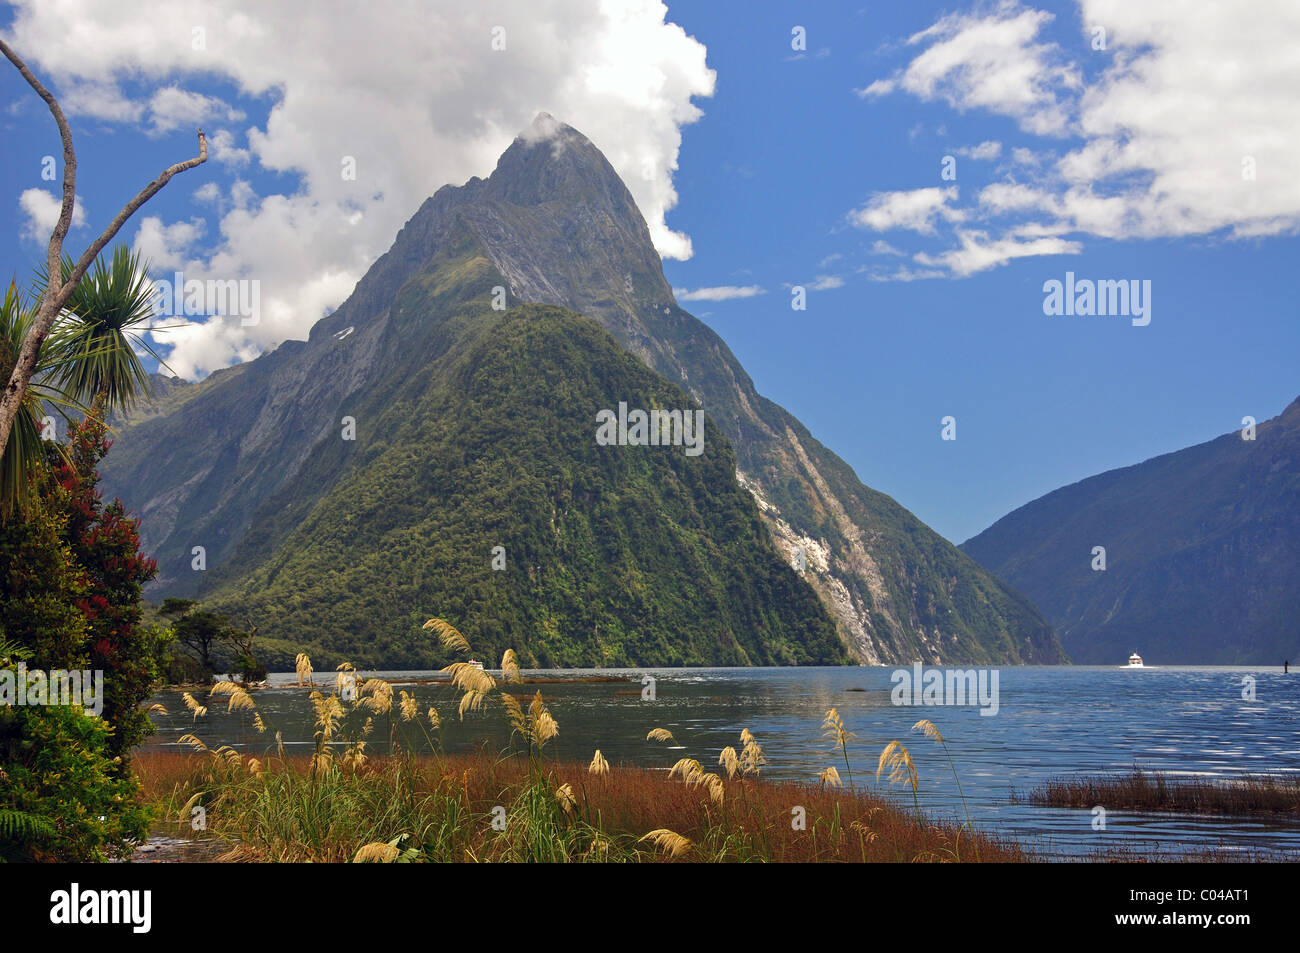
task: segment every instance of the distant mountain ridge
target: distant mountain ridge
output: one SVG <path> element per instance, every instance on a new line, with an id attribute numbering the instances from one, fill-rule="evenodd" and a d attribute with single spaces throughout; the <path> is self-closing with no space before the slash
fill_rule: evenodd
<path id="1" fill-rule="evenodd" d="M 1109 471 L 1057 490 L 1019 508 L 961 546 L 965 551 L 1035 600 L 1055 625 L 1072 660 L 1084 664 L 1121 664 L 1134 649 L 1155 664 L 1275 664 L 1300 658 L 1300 402 L 1298 398 L 1278 416 L 1255 426 L 1255 440 L 1244 440 L 1240 431 L 1125 468 Z M 1092 569 L 1095 546 L 1105 547 L 1106 570 Z"/>
<path id="2" fill-rule="evenodd" d="M 345 408 L 355 395 L 399 389 L 391 381 L 394 334 L 415 334 L 420 320 L 444 320 L 439 311 L 465 305 L 449 291 L 465 284 L 455 270 L 480 257 L 501 278 L 511 307 L 527 302 L 558 306 L 594 319 L 644 363 L 695 399 L 734 447 L 738 480 L 752 493 L 776 547 L 791 561 L 801 549 L 808 568 L 801 576 L 821 597 L 851 658 L 866 662 L 1059 662 L 1065 658 L 1050 626 L 1027 599 L 1016 594 L 889 498 L 863 486 L 846 464 L 816 441 L 798 421 L 756 392 L 746 373 L 716 333 L 677 306 L 636 203 L 603 155 L 583 135 L 543 114 L 502 156 L 492 176 L 440 189 L 422 205 L 340 308 L 314 326 L 307 342 L 288 341 L 269 354 L 174 391 L 138 423 L 129 424 L 106 464 L 106 484 L 143 514 L 145 539 L 160 558 L 160 592 L 202 594 L 188 556 L 195 539 L 205 539 L 214 564 L 257 559 L 259 524 L 275 525 L 265 501 L 278 498 L 295 514 L 334 486 L 350 465 L 339 459 L 334 469 L 315 467 L 312 487 L 298 492 L 308 460 L 334 441 L 338 418 L 321 408 Z M 352 327 L 344 342 L 333 338 Z"/>

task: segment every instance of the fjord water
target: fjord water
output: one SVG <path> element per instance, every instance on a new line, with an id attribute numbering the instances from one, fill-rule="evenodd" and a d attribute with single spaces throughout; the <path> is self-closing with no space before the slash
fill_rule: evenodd
<path id="1" fill-rule="evenodd" d="M 836 707 L 854 736 L 849 753 L 855 783 L 887 792 L 901 806 L 912 809 L 911 790 L 875 782 L 879 752 L 892 739 L 907 746 L 919 771 L 921 809 L 937 817 L 965 818 L 952 770 L 940 745 L 909 729 L 918 719 L 929 718 L 944 733 L 973 822 L 993 835 L 1010 837 L 1043 854 L 1069 857 L 1122 849 L 1136 855 L 1210 847 L 1230 851 L 1300 850 L 1300 823 L 1289 820 L 1172 815 L 1136 815 L 1108 809 L 1105 830 L 1093 830 L 1093 812 L 1010 804 L 1011 789 L 1023 793 L 1051 778 L 1143 768 L 1176 776 L 1227 778 L 1247 773 L 1300 772 L 1300 674 L 1284 675 L 1280 669 L 1223 667 L 1036 667 L 1000 668 L 998 714 L 984 717 L 976 706 L 895 706 L 891 701 L 891 667 L 868 668 L 670 669 L 531 671 L 526 676 L 554 680 L 521 687 L 529 695 L 539 688 L 561 727 L 555 752 L 561 760 L 586 762 L 598 747 L 610 762 L 665 768 L 681 757 L 694 757 L 711 770 L 723 746 L 736 745 L 742 728 L 752 730 L 766 752 L 763 778 L 808 781 L 830 764 L 848 781 L 842 758 L 821 735 L 821 721 L 828 708 Z M 178 736 L 191 731 L 213 747 L 223 742 L 254 753 L 274 746 L 273 733 L 281 729 L 288 750 L 309 751 L 314 733 L 305 692 L 291 675 L 272 675 L 269 688 L 254 693 L 269 733 L 258 736 L 247 713 L 229 713 L 219 698 L 210 699 L 209 714 L 195 725 L 177 692 L 157 696 L 171 714 L 154 718 L 160 729 L 150 745 L 176 745 Z M 498 705 L 456 720 L 457 692 L 434 672 L 370 672 L 415 695 L 422 711 L 435 704 L 444 719 L 443 743 L 448 753 L 472 751 L 486 739 L 488 752 L 506 749 L 509 737 Z M 379 717 L 367 750 L 383 751 L 388 733 L 386 717 Z M 676 745 L 646 742 L 646 732 L 660 726 L 673 732 Z M 655 700 L 643 700 L 642 677 L 654 677 Z M 1253 677 L 1255 701 L 1243 700 L 1243 679 Z M 321 672 L 315 678 L 328 692 L 334 674 Z M 579 681 L 593 676 L 626 677 L 627 681 Z M 408 724 L 402 736 L 424 741 Z"/>

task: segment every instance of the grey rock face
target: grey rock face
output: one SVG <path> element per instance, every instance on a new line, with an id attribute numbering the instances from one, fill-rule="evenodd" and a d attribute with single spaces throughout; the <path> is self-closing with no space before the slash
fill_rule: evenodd
<path id="1" fill-rule="evenodd" d="M 306 344 L 292 342 L 247 365 L 216 373 L 177 409 L 132 425 L 106 462 L 106 483 L 144 516 L 143 536 L 163 566 L 158 587 L 169 593 L 186 591 L 192 583 L 186 555 L 194 544 L 220 555 L 230 554 L 247 532 L 260 504 L 289 489 L 306 455 L 339 424 L 322 416 L 319 408 L 344 406 L 348 395 L 384 374 L 384 349 L 392 347 L 391 310 L 400 290 L 450 241 L 475 241 L 509 285 L 509 301 L 560 305 L 595 319 L 646 365 L 695 396 L 735 446 L 741 478 L 758 499 L 776 543 L 790 553 L 817 551 L 804 573 L 831 613 L 851 654 L 861 662 L 1059 662 L 1065 658 L 1050 626 L 1034 607 L 888 497 L 862 485 L 847 465 L 819 443 L 784 409 L 762 397 L 721 337 L 677 305 L 642 217 L 626 187 L 598 149 L 574 129 L 543 115 L 502 155 L 491 177 L 441 189 L 423 204 L 336 312 L 316 324 Z M 332 337 L 350 326 L 356 330 L 341 342 Z"/>

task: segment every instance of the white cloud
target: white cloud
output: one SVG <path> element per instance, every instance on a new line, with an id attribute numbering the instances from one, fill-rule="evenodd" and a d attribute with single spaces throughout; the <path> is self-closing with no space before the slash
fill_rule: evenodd
<path id="1" fill-rule="evenodd" d="M 182 89 L 175 86 L 169 86 L 157 91 L 149 100 L 148 111 L 151 130 L 154 134 L 168 133 L 182 127 L 198 127 L 214 121 L 239 121 L 245 118 L 243 111 L 233 108 L 218 98 Z"/>
<path id="2" fill-rule="evenodd" d="M 957 277 L 963 277 L 1005 264 L 1016 258 L 1048 255 L 1077 254 L 1083 250 L 1081 244 L 1056 237 L 1044 237 L 1021 241 L 1008 235 L 992 241 L 984 231 L 959 230 L 957 235 L 961 248 L 948 250 L 936 255 L 921 252 L 912 257 L 921 265 L 941 266 Z"/>
<path id="3" fill-rule="evenodd" d="M 252 156 L 250 151 L 237 146 L 232 133 L 225 129 L 218 129 L 208 138 L 211 157 L 218 162 L 232 166 L 246 166 L 250 161 Z"/>
<path id="4" fill-rule="evenodd" d="M 1066 234 L 1071 231 L 1070 227 L 1062 222 L 1045 223 L 1039 222 L 1027 222 L 1013 227 L 1006 233 L 1010 236 L 1019 238 L 1030 237 L 1058 236 Z"/>
<path id="5" fill-rule="evenodd" d="M 178 0 L 163 18 L 150 0 L 122 0 L 109 6 L 89 0 L 18 0 L 7 38 L 41 74 L 63 89 L 84 87 L 85 112 L 105 118 L 183 127 L 202 115 L 220 124 L 239 110 L 216 98 L 156 97 L 168 88 L 210 90 L 214 81 L 237 91 L 227 99 L 250 112 L 246 141 L 212 129 L 213 158 L 275 172 L 293 177 L 283 194 L 253 195 L 248 186 L 227 205 L 205 192 L 221 211 L 220 228 L 200 262 L 212 277 L 262 279 L 262 321 L 251 328 L 194 329 L 168 338 L 180 342 L 169 360 L 190 377 L 273 346 L 287 338 L 302 338 L 327 309 L 338 305 L 424 199 L 443 185 L 490 173 L 497 158 L 542 110 L 589 136 L 627 183 L 663 257 L 689 258 L 691 241 L 665 221 L 677 198 L 673 184 L 682 127 L 702 115 L 692 98 L 712 95 L 716 75 L 706 66 L 704 46 L 667 20 L 667 7 L 659 0 L 502 0 L 489 10 L 454 0 L 391 0 L 363 7 L 341 0 L 310 4 L 245 0 Z M 215 163 L 190 173 L 183 188 L 194 189 L 229 172 Z M 129 80 L 131 90 L 151 84 L 148 115 L 117 92 Z M 206 49 L 193 50 L 189 25 L 205 26 Z M 357 161 L 354 182 L 339 175 L 345 155 Z M 505 50 L 491 48 L 495 26 L 504 26 Z M 261 115 L 245 100 L 269 102 L 270 115 Z M 185 156 L 166 154 L 162 164 Z"/>
<path id="6" fill-rule="evenodd" d="M 950 277 L 949 272 L 939 269 L 914 269 L 907 266 L 902 266 L 891 270 L 875 270 L 868 274 L 868 280 L 878 282 L 906 282 Z"/>
<path id="7" fill-rule="evenodd" d="M 982 142 L 975 146 L 962 147 L 955 150 L 955 154 L 961 156 L 975 160 L 990 160 L 997 159 L 1002 153 L 1002 142 L 991 140 Z"/>
<path id="8" fill-rule="evenodd" d="M 1157 6 L 1141 10 L 1114 0 L 1083 0 L 1085 23 L 1106 23 L 1113 64 L 1081 97 L 1079 127 L 1088 142 L 1057 164 L 1068 187 L 1066 210 L 1079 227 L 1112 237 L 1156 237 L 1206 234 L 1226 229 L 1235 237 L 1291 233 L 1300 228 L 1300 176 L 1295 175 L 1295 157 L 1300 148 L 1300 59 L 1295 54 L 1295 37 L 1300 34 L 1300 7 L 1288 0 L 1273 0 L 1252 5 L 1248 18 L 1232 6 L 1208 5 L 1194 16 Z M 1243 179 L 1243 159 L 1255 159 L 1257 179 Z M 1094 192 L 1120 197 L 1122 209 L 1113 208 Z"/>
<path id="9" fill-rule="evenodd" d="M 878 231 L 905 229 L 927 234 L 935 233 L 934 220 L 938 216 L 950 221 L 959 221 L 963 214 L 948 205 L 958 199 L 958 190 L 955 185 L 944 188 L 933 187 L 904 191 L 881 192 L 873 195 L 865 206 L 850 213 L 848 220 L 857 227 Z"/>
<path id="10" fill-rule="evenodd" d="M 808 289 L 814 291 L 832 290 L 842 287 L 845 283 L 843 278 L 839 276 L 829 275 L 819 275 L 811 282 L 806 285 Z"/>
<path id="11" fill-rule="evenodd" d="M 202 204 L 210 204 L 215 202 L 221 195 L 221 191 L 215 182 L 207 182 L 194 191 L 193 196 L 196 201 Z"/>
<path id="12" fill-rule="evenodd" d="M 67 116 L 85 115 L 113 122 L 137 122 L 145 112 L 145 106 L 128 98 L 114 85 L 95 82 L 72 82 L 57 91 L 59 101 Z"/>
<path id="13" fill-rule="evenodd" d="M 1011 151 L 1011 159 L 1014 164 L 1030 167 L 1036 167 L 1040 164 L 1041 160 L 1040 156 L 1028 148 L 1022 147 L 1014 147 Z"/>
<path id="14" fill-rule="evenodd" d="M 674 289 L 674 296 L 680 301 L 720 301 L 752 297 L 766 293 L 762 286 L 751 285 L 747 286 L 724 286 L 706 287 L 693 290 L 681 289 Z"/>
<path id="15" fill-rule="evenodd" d="M 1036 42 L 1039 31 L 1054 18 L 1050 13 L 1022 8 L 1011 0 L 1004 0 L 991 15 L 952 14 L 908 39 L 908 45 L 927 44 L 927 48 L 893 77 L 875 81 L 857 93 L 867 99 L 902 90 L 927 101 L 942 100 L 959 110 L 983 109 L 1015 118 L 1025 130 L 1038 134 L 1063 134 L 1067 128 L 1068 114 L 1058 97 L 1062 92 L 1079 88 L 1081 80 L 1074 66 L 1057 65 L 1061 52 L 1055 44 Z"/>
<path id="16" fill-rule="evenodd" d="M 1051 210 L 1057 206 L 1055 198 L 1049 192 L 1029 186 L 1010 182 L 992 183 L 980 191 L 978 198 L 980 205 L 997 212 L 1019 211 L 1032 209 Z"/>
<path id="17" fill-rule="evenodd" d="M 1300 144 L 1300 59 L 1294 55 L 1294 37 L 1300 34 L 1300 7 L 1289 0 L 1267 0 L 1253 7 L 1248 18 L 1229 5 L 1208 5 L 1190 17 L 1183 10 L 1116 0 L 1080 0 L 1081 52 L 1101 59 L 1095 77 L 1085 85 L 1081 72 L 1061 48 L 1038 37 L 1052 15 L 1005 0 L 990 12 L 947 16 L 907 41 L 926 48 L 897 73 L 858 92 L 866 98 L 904 91 L 927 101 L 942 100 L 959 110 L 979 109 L 1012 117 L 1031 135 L 1051 138 L 1050 148 L 1016 146 L 1010 151 L 1011 166 L 1031 171 L 1032 186 L 1009 181 L 985 186 L 973 208 L 947 207 L 946 221 L 970 227 L 976 220 L 1001 236 L 956 228 L 957 248 L 915 257 L 965 276 L 1025 255 L 1070 253 L 1080 246 L 1063 235 L 1124 240 L 1221 234 L 1235 238 L 1296 234 L 1300 229 L 1300 177 L 1293 173 Z M 937 223 L 932 189 L 928 204 L 913 196 L 919 232 Z M 1091 23 L 1107 26 L 1107 51 L 1091 52 L 1086 41 Z M 877 212 L 877 225 L 890 224 L 889 208 Z M 859 209 L 851 215 L 858 224 L 874 228 Z"/>
<path id="18" fill-rule="evenodd" d="M 23 191 L 19 198 L 19 206 L 25 217 L 20 226 L 19 237 L 47 247 L 52 232 L 58 221 L 63 201 L 53 193 L 39 188 L 30 188 Z M 75 228 L 85 226 L 86 218 L 84 204 L 80 195 L 76 195 L 74 205 L 71 226 Z"/>
<path id="19" fill-rule="evenodd" d="M 182 319 L 159 318 L 158 322 L 166 330 L 154 331 L 154 338 L 171 350 L 165 354 L 167 369 L 172 373 L 185 379 L 191 379 L 232 364 L 251 360 L 259 356 L 260 347 L 250 340 L 236 320 L 212 319 L 202 323 L 180 323 Z M 202 355 L 202 360 L 196 360 L 190 355 Z"/>
<path id="20" fill-rule="evenodd" d="M 907 254 L 884 240 L 876 240 L 871 247 L 871 254 L 901 257 Z"/>
<path id="21" fill-rule="evenodd" d="M 141 221 L 133 242 L 133 249 L 149 262 L 151 271 L 184 269 L 189 262 L 193 247 L 205 232 L 203 219 L 194 219 L 189 222 L 177 222 L 166 226 L 157 216 L 148 216 Z"/>

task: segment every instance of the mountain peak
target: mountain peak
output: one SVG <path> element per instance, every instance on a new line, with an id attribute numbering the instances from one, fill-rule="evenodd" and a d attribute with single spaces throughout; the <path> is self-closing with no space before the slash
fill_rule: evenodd
<path id="1" fill-rule="evenodd" d="M 490 177 L 439 190 L 423 204 L 336 312 L 316 324 L 309 343 L 286 346 L 194 387 L 182 387 L 152 418 L 135 425 L 106 464 L 104 489 L 135 501 L 174 595 L 201 583 L 189 569 L 193 539 L 209 540 L 208 557 L 224 564 L 223 586 L 255 564 L 265 590 L 280 571 L 265 560 L 314 512 L 343 512 L 323 499 L 374 463 L 417 481 L 381 506 L 387 520 L 424 519 L 414 501 L 435 498 L 437 511 L 453 511 L 469 476 L 453 475 L 449 461 L 470 459 L 505 444 L 495 411 L 471 441 L 456 430 L 458 390 L 446 389 L 408 418 L 431 430 L 393 440 L 393 449 L 423 448 L 417 466 L 368 436 L 362 453 L 336 435 L 343 415 L 368 421 L 369 434 L 391 434 L 382 414 L 399 407 L 404 421 L 416 397 L 453 368 L 438 355 L 461 353 L 460 380 L 494 354 L 532 390 L 521 406 L 549 411 L 559 402 L 570 409 L 525 434 L 585 432 L 547 445 L 593 452 L 586 408 L 638 392 L 666 407 L 692 397 L 735 450 L 712 477 L 664 474 L 676 500 L 688 487 L 708 486 L 701 503 L 742 484 L 759 499 L 769 537 L 738 518 L 724 524 L 747 540 L 745 566 L 774 542 L 787 560 L 812 545 L 824 556 L 802 576 L 824 600 L 852 657 L 872 664 L 905 660 L 1054 663 L 1064 659 L 1055 635 L 1037 611 L 883 494 L 870 490 L 791 415 L 761 395 L 720 336 L 676 305 L 646 223 L 627 187 L 597 147 L 578 131 L 543 112 L 506 150 Z M 734 631 L 758 631 L 783 603 L 764 603 L 756 594 L 785 586 L 791 599 L 802 584 L 780 561 L 768 560 L 764 575 L 746 577 L 700 604 L 753 608 L 730 630 L 707 615 L 708 635 L 728 640 L 712 658 L 728 658 Z M 588 322 L 564 318 L 546 332 L 546 311 L 536 305 L 560 305 L 597 323 L 662 381 L 681 389 L 670 396 L 624 361 L 619 377 L 590 348 L 573 358 L 601 369 L 534 371 L 540 359 L 594 333 Z M 630 487 L 655 486 L 657 481 L 594 478 L 580 485 L 514 494 L 542 506 L 519 525 L 542 526 L 560 510 L 575 516 L 624 499 Z M 579 566 L 608 539 L 633 539 L 644 525 L 594 528 L 578 551 L 541 559 L 549 566 Z M 696 508 L 672 518 L 692 539 L 709 526 L 711 510 Z M 666 555 L 686 543 L 647 529 L 636 544 Z M 411 606 L 438 604 L 440 591 L 423 590 L 397 602 Z M 545 556 L 554 544 L 545 530 L 522 550 Z M 483 306 L 504 290 L 513 318 Z M 423 438 L 447 426 L 460 443 L 442 445 Z M 631 643 L 602 623 L 592 645 L 614 633 L 610 648 Z M 605 388 L 580 399 L 572 388 L 579 379 Z M 498 455 L 503 480 L 516 482 L 508 456 Z M 452 348 L 461 335 L 475 335 L 473 352 Z M 533 453 L 516 440 L 508 449 L 521 461 Z M 538 592 L 574 592 L 568 578 Z M 645 621 L 626 616 L 621 632 L 631 633 Z M 359 547 L 384 560 L 388 549 L 377 544 Z M 414 576 L 441 578 L 429 561 Z M 480 548 L 480 543 L 460 541 L 449 552 Z M 353 632 L 372 632 L 373 614 Z M 556 460 L 553 472 L 580 472 Z M 596 632 L 584 623 L 567 626 L 575 632 Z M 671 648 L 660 659 L 688 658 Z M 478 524 L 457 510 L 462 527 Z M 674 593 L 676 581 L 651 588 Z M 594 660 L 575 651 L 567 662 Z"/>
<path id="2" fill-rule="evenodd" d="M 520 133 L 520 138 L 533 142 L 550 139 L 570 133 L 581 136 L 575 129 L 560 121 L 547 112 L 541 111 L 535 117 L 527 129 Z"/>
<path id="3" fill-rule="evenodd" d="M 582 205 L 598 204 L 607 206 L 609 211 L 622 216 L 630 212 L 640 219 L 640 213 L 618 174 L 595 145 L 582 133 L 542 111 L 501 156 L 494 171 L 487 181 L 487 194 L 524 207 L 560 201 Z"/>

